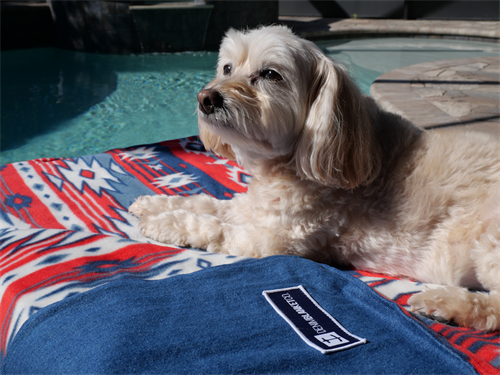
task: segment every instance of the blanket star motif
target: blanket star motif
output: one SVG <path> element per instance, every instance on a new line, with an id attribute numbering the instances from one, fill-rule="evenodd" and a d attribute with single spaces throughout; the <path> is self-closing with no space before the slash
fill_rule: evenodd
<path id="1" fill-rule="evenodd" d="M 215 254 L 158 243 L 143 236 L 137 226 L 138 220 L 126 210 L 138 196 L 156 194 L 179 195 L 205 194 L 221 199 L 231 199 L 236 193 L 245 193 L 247 184 L 252 177 L 233 161 L 221 158 L 206 150 L 197 136 L 183 139 L 108 151 L 104 153 L 73 158 L 46 158 L 9 164 L 0 166 L 0 268 L 1 272 L 0 349 L 3 356 L 23 323 L 40 310 L 54 303 L 118 279 L 133 278 L 147 280 L 156 280 L 194 272 L 210 267 L 244 261 L 246 258 Z M 452 326 L 406 312 L 462 354 L 480 374 L 500 374 L 500 335 L 498 331 L 490 333 Z M 408 297 L 424 288 L 421 283 L 356 270 L 345 271 L 364 282 L 384 297 L 405 308 Z"/>

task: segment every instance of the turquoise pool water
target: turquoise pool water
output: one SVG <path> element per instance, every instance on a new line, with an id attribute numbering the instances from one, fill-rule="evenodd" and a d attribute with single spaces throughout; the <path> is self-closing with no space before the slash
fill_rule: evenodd
<path id="1" fill-rule="evenodd" d="M 446 39 L 406 38 L 379 38 L 375 39 L 361 39 L 329 41 L 316 43 L 331 57 L 342 61 L 349 69 L 353 77 L 365 93 L 369 95 L 369 88 L 376 78 L 380 75 L 399 68 L 415 64 L 433 61 L 464 58 L 495 56 L 500 56 L 500 45 L 496 43 L 463 41 Z"/>
<path id="2" fill-rule="evenodd" d="M 1 52 L 1 105 L 0 164 L 42 157 L 70 157 L 101 152 L 113 148 L 143 144 L 193 135 L 197 134 L 196 94 L 213 76 L 217 54 L 212 52 L 196 53 L 140 55 L 132 56 L 87 54 L 49 48 Z M 457 58 L 500 55 L 499 44 L 436 39 L 386 38 L 388 39 L 338 40 L 317 43 L 331 57 L 344 62 L 363 91 L 368 94 L 370 85 L 378 76 L 391 70 L 421 62 Z"/>

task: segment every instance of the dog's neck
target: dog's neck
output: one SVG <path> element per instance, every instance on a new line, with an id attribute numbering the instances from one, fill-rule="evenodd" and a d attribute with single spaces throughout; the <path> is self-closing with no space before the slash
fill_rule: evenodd
<path id="1" fill-rule="evenodd" d="M 290 158 L 290 156 L 278 156 L 271 158 L 265 158 L 262 153 L 251 152 L 247 150 L 241 150 L 236 146 L 232 146 L 236 158 L 236 162 L 240 165 L 255 178 L 259 179 L 268 176 L 279 174 L 279 171 L 284 169 Z"/>

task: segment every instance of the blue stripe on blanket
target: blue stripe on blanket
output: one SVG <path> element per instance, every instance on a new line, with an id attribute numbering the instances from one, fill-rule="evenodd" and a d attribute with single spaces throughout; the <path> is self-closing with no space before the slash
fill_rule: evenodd
<path id="1" fill-rule="evenodd" d="M 39 311 L 25 323 L 9 348 L 2 366 L 2 374 L 27 373 L 37 374 L 128 373 L 237 373 L 347 373 L 385 374 L 390 373 L 470 374 L 475 372 L 462 356 L 429 330 L 403 313 L 397 305 L 383 298 L 359 280 L 334 268 L 293 256 L 276 256 L 258 260 L 250 260 L 156 281 L 126 280 L 113 282 L 54 304 Z M 262 291 L 291 287 L 302 284 L 317 303 L 350 332 L 367 340 L 366 344 L 326 355 L 308 346 L 274 310 L 262 295 Z"/>

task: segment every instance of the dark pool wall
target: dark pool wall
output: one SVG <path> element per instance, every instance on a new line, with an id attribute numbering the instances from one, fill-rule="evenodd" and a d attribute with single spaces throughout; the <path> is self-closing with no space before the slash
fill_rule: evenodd
<path id="1" fill-rule="evenodd" d="M 278 21 L 278 1 L 206 1 L 204 5 L 180 4 L 173 5 L 165 4 L 154 6 L 131 6 L 130 10 L 137 37 L 135 49 L 141 52 L 176 51 L 218 50 L 220 42 L 227 29 L 231 27 L 239 29 L 247 27 L 251 28 L 261 25 L 268 25 Z"/>
<path id="2" fill-rule="evenodd" d="M 365 18 L 404 19 L 415 20 L 419 19 L 434 20 L 500 20 L 500 9 L 498 0 L 376 0 L 279 0 L 279 16 L 299 16 L 333 18 L 350 18 L 354 17 Z"/>
<path id="3" fill-rule="evenodd" d="M 51 10 L 56 30 L 56 46 L 61 48 L 87 52 L 108 53 L 133 53 L 133 39 L 131 13 L 128 1 L 78 1 L 48 0 Z"/>
<path id="4" fill-rule="evenodd" d="M 135 5 L 139 2 L 125 0 L 97 1 L 47 0 L 48 4 L 40 3 L 23 6 L 2 4 L 2 50 L 47 46 L 51 45 L 66 49 L 88 52 L 125 54 L 134 53 L 169 52 L 209 50 L 217 50 L 221 39 L 228 28 L 250 28 L 277 22 L 279 8 L 278 1 L 267 0 L 257 1 L 193 1 L 181 3 L 164 3 L 149 5 Z M 28 16 L 37 22 L 26 23 Z M 4 27 L 4 20 L 10 20 L 5 25 L 9 26 L 8 30 Z M 51 29 L 50 34 L 44 31 Z"/>

